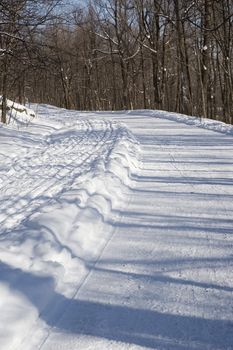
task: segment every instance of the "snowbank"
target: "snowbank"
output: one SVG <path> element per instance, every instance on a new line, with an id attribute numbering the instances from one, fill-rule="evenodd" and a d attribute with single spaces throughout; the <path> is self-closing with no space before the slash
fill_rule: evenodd
<path id="1" fill-rule="evenodd" d="M 127 113 L 131 114 L 135 114 L 135 112 L 137 112 L 142 115 L 145 115 L 152 116 L 160 118 L 165 118 L 174 121 L 187 124 L 188 125 L 195 125 L 195 126 L 214 131 L 226 134 L 230 134 L 233 135 L 233 125 L 226 124 L 226 123 L 210 119 L 205 118 L 201 118 L 193 116 L 190 116 L 178 113 L 159 110 L 139 110 L 137 111 L 130 111 Z"/>
<path id="2" fill-rule="evenodd" d="M 56 110 L 47 108 L 47 115 L 33 119 L 27 129 L 16 130 L 7 125 L 0 128 L 1 149 L 0 160 L 1 165 L 0 188 L 1 199 L 0 226 L 0 314 L 5 316 L 0 318 L 0 348 L 8 349 L 19 348 L 24 336 L 36 330 L 39 321 L 42 338 L 52 317 L 59 317 L 55 310 L 61 310 L 61 297 L 55 299 L 54 295 L 64 296 L 64 298 L 73 298 L 109 238 L 114 232 L 114 221 L 119 218 L 119 208 L 126 206 L 127 200 L 125 195 L 126 189 L 132 185 L 132 177 L 139 167 L 139 146 L 131 133 L 124 125 L 109 121 L 76 117 L 74 114 L 66 115 L 63 110 L 63 118 L 56 117 Z"/>
<path id="3" fill-rule="evenodd" d="M 31 109 L 23 105 L 17 103 L 10 100 L 7 100 L 7 124 L 10 124 L 16 126 L 24 125 L 28 125 L 35 116 L 36 115 L 34 111 L 34 110 Z M 0 106 L 1 108 L 2 98 L 0 95 Z"/>

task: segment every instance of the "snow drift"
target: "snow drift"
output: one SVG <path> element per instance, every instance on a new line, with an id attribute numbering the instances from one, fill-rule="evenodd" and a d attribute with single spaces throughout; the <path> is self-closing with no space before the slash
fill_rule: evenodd
<path id="1" fill-rule="evenodd" d="M 22 125 L 28 125 L 36 115 L 35 111 L 25 106 L 15 102 L 8 99 L 7 102 L 7 124 L 10 124 L 15 126 Z M 2 104 L 2 98 L 0 95 L 0 108 Z"/>
<path id="2" fill-rule="evenodd" d="M 0 191 L 1 195 L 0 230 L 0 307 L 1 311 L 0 332 L 0 347 L 5 349 L 17 348 L 40 315 L 44 320 L 49 309 L 50 315 L 57 310 L 56 301 L 52 300 L 55 291 L 68 298 L 73 297 L 109 238 L 114 233 L 114 220 L 119 219 L 118 208 L 126 205 L 127 199 L 124 195 L 125 188 L 132 185 L 131 179 L 139 166 L 139 147 L 134 137 L 124 125 L 110 121 L 81 117 L 75 112 L 65 112 L 59 117 L 61 110 L 46 106 L 40 116 L 34 119 L 28 127 L 17 130 L 11 125 L 0 127 L 1 148 L 0 159 L 1 164 Z M 21 114 L 25 116 L 33 114 L 26 109 Z M 42 321 L 41 329 L 47 326 Z M 22 117 L 18 119 L 26 123 Z"/>

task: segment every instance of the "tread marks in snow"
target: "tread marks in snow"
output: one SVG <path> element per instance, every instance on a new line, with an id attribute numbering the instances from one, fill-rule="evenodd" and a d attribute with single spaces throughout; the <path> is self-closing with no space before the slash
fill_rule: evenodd
<path id="1" fill-rule="evenodd" d="M 82 119 L 75 122 L 73 128 L 59 130 L 50 134 L 46 139 L 43 136 L 39 145 L 35 148 L 30 148 L 26 155 L 19 159 L 13 158 L 11 162 L 6 167 L 1 170 L 1 190 L 4 195 L 1 201 L 0 234 L 7 230 L 14 228 L 29 215 L 46 202 L 57 196 L 78 181 L 82 174 L 89 172 L 93 167 L 97 167 L 100 163 L 106 164 L 118 137 L 120 137 L 121 129 L 118 125 L 104 120 L 99 121 L 95 120 Z M 15 188 L 20 188 L 20 197 L 15 196 Z"/>

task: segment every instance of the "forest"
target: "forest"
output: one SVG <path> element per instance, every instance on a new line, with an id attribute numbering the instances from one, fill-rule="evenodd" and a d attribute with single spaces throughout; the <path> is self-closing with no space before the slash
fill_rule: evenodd
<path id="1" fill-rule="evenodd" d="M 0 77 L 1 121 L 6 122 L 7 98 L 22 103 L 46 103 L 69 109 L 89 110 L 159 109 L 219 120 L 233 124 L 233 0 L 106 0 L 74 1 L 69 5 L 61 0 L 0 0 Z"/>

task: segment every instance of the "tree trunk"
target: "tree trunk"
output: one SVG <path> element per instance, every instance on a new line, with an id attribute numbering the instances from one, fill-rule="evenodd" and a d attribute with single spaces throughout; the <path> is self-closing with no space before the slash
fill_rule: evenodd
<path id="1" fill-rule="evenodd" d="M 210 49 L 211 41 L 209 29 L 210 29 L 211 19 L 211 0 L 205 0 L 204 9 L 203 28 L 203 36 L 202 59 L 201 76 L 202 82 L 202 90 L 203 88 L 202 94 L 203 114 L 206 119 L 210 116 L 210 106 L 211 94 L 209 77 L 210 67 Z"/>
<path id="2" fill-rule="evenodd" d="M 2 97 L 1 114 L 1 119 L 2 123 L 6 123 L 7 121 L 7 75 L 8 71 L 7 66 L 7 61 L 6 59 L 3 66 L 4 70 L 3 72 L 2 87 Z"/>

